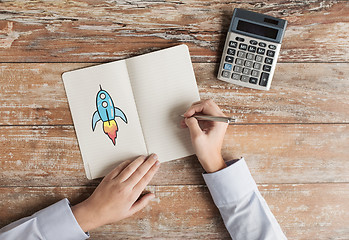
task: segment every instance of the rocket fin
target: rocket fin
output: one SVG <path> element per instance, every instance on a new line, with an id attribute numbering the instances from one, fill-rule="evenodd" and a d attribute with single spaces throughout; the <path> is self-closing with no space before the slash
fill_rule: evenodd
<path id="1" fill-rule="evenodd" d="M 92 128 L 94 132 L 96 125 L 99 120 L 101 120 L 100 116 L 99 115 L 98 111 L 95 111 L 93 115 L 92 122 Z"/>
<path id="2" fill-rule="evenodd" d="M 115 110 L 115 117 L 119 117 L 126 123 L 128 123 L 127 118 L 123 111 L 120 109 L 116 107 L 114 108 Z"/>

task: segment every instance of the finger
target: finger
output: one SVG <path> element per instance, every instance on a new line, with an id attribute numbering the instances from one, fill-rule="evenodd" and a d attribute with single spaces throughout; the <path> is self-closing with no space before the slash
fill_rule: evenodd
<path id="1" fill-rule="evenodd" d="M 203 134 L 203 133 L 198 123 L 198 120 L 193 117 L 189 118 L 187 118 L 186 117 L 185 122 L 189 129 L 192 140 L 193 139 L 202 134 Z"/>
<path id="2" fill-rule="evenodd" d="M 130 163 L 115 179 L 121 182 L 123 182 L 127 180 L 138 168 L 145 160 L 147 158 L 144 156 L 140 156 Z"/>
<path id="3" fill-rule="evenodd" d="M 185 122 L 185 119 L 182 119 L 180 123 L 180 127 L 183 128 L 187 128 L 187 126 Z"/>
<path id="4" fill-rule="evenodd" d="M 190 117 L 194 115 L 195 113 L 202 112 L 203 110 L 203 106 L 200 102 L 200 104 L 193 105 L 182 115 L 185 117 Z"/>
<path id="5" fill-rule="evenodd" d="M 133 160 L 131 159 L 126 161 L 125 161 L 121 163 L 116 167 L 107 175 L 106 175 L 104 179 L 108 180 L 112 180 L 114 178 L 128 166 Z"/>
<path id="6" fill-rule="evenodd" d="M 151 199 L 152 199 L 156 196 L 152 193 L 149 193 L 143 196 L 133 204 L 130 210 L 132 213 L 133 214 L 139 211 L 145 207 L 146 206 L 147 206 Z"/>
<path id="7" fill-rule="evenodd" d="M 206 114 L 211 114 L 215 116 L 225 116 L 225 115 L 219 107 L 212 99 L 207 99 L 209 100 L 205 100 L 202 104 L 204 105 L 204 114 L 206 110 L 211 112 Z"/>
<path id="8" fill-rule="evenodd" d="M 190 116 L 186 113 L 189 111 L 192 111 L 190 110 L 202 104 L 203 100 L 201 100 L 193 103 L 192 103 L 191 107 L 187 109 L 187 110 L 184 114 L 183 113 L 184 117 L 191 117 L 191 114 Z"/>
<path id="9" fill-rule="evenodd" d="M 160 166 L 160 162 L 158 161 L 156 161 L 156 162 L 147 172 L 138 182 L 134 187 L 133 189 L 136 194 L 142 192 L 144 189 L 148 184 L 156 173 Z"/>
<path id="10" fill-rule="evenodd" d="M 191 106 L 199 104 L 203 102 L 203 100 L 198 101 L 191 104 L 193 105 Z"/>
<path id="11" fill-rule="evenodd" d="M 184 114 L 185 117 L 190 117 L 196 113 L 202 113 L 214 116 L 225 116 L 216 103 L 212 102 L 214 101 L 210 99 L 211 100 L 205 100 L 198 104 L 196 104 L 189 108 Z"/>
<path id="12" fill-rule="evenodd" d="M 143 162 L 143 164 L 139 166 L 129 178 L 129 179 L 125 180 L 128 182 L 133 186 L 137 185 L 138 183 L 147 173 L 157 161 L 158 158 L 156 154 L 151 154 L 153 155 L 149 156 L 147 160 Z"/>

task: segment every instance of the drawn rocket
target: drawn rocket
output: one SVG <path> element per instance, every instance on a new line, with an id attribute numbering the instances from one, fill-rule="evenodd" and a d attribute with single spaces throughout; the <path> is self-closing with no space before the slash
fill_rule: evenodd
<path id="1" fill-rule="evenodd" d="M 94 112 L 92 119 L 92 129 L 94 132 L 97 122 L 101 120 L 103 121 L 103 129 L 105 134 L 107 134 L 112 141 L 115 146 L 116 144 L 116 140 L 117 136 L 118 126 L 115 120 L 116 117 L 120 117 L 127 125 L 127 120 L 126 116 L 122 110 L 114 106 L 113 100 L 112 99 L 108 92 L 104 90 L 103 91 L 100 85 L 100 90 L 97 94 L 96 99 L 96 103 L 97 111 Z"/>

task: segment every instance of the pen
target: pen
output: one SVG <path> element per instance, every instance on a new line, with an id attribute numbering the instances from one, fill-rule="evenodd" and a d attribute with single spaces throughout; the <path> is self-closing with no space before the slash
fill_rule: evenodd
<path id="1" fill-rule="evenodd" d="M 210 116 L 208 115 L 195 115 L 191 117 L 194 117 L 199 120 L 207 120 L 211 121 L 224 122 L 229 124 L 230 125 L 236 122 L 236 119 L 229 117 Z M 181 117 L 184 117 L 184 115 L 181 115 Z"/>

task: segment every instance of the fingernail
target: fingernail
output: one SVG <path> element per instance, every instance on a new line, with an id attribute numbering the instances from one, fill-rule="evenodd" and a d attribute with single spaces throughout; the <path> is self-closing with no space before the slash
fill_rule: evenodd
<path id="1" fill-rule="evenodd" d="M 160 165 L 160 162 L 158 161 L 156 161 L 155 165 L 158 166 Z"/>
<path id="2" fill-rule="evenodd" d="M 158 156 L 157 155 L 153 153 L 152 156 L 154 159 L 158 159 Z"/>

